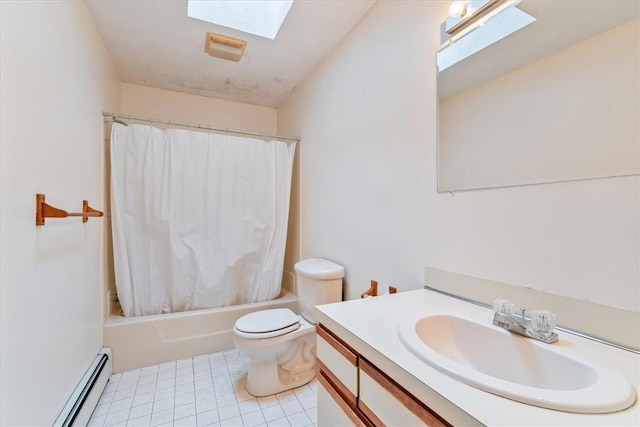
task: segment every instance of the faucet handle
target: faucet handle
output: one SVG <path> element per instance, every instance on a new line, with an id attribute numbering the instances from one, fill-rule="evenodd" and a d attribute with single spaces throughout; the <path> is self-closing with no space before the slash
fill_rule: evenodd
<path id="1" fill-rule="evenodd" d="M 524 321 L 526 313 L 526 308 L 525 306 L 521 306 L 520 308 L 521 316 Z"/>
<path id="2" fill-rule="evenodd" d="M 512 314 L 514 305 L 511 301 L 504 299 L 496 299 L 493 304 L 493 308 L 495 312 L 503 315 L 508 315 Z"/>
<path id="3" fill-rule="evenodd" d="M 538 333 L 544 336 L 549 337 L 553 332 L 556 326 L 556 315 L 548 310 L 534 310 L 531 314 L 531 325 L 533 330 Z"/>

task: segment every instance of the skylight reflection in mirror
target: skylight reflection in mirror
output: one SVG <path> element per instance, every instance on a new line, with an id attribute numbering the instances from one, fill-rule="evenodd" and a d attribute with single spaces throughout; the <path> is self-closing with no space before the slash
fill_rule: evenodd
<path id="1" fill-rule="evenodd" d="M 437 52 L 437 65 L 440 72 L 491 45 L 497 42 L 507 36 L 536 21 L 536 19 L 530 15 L 515 7 L 510 7 L 502 11 L 485 23 Z"/>
<path id="2" fill-rule="evenodd" d="M 188 16 L 197 19 L 252 34 L 271 39 L 275 38 L 292 5 L 293 0 L 274 0 L 254 1 L 236 0 L 232 1 L 222 0 L 216 1 L 188 0 Z"/>

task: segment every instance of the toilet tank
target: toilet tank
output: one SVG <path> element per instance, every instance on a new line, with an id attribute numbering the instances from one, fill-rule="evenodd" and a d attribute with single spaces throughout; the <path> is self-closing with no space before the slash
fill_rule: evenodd
<path id="1" fill-rule="evenodd" d="M 313 306 L 328 303 L 338 302 L 342 300 L 342 279 L 344 276 L 344 267 L 327 260 L 318 258 L 313 258 L 300 261 L 295 264 L 297 294 L 300 306 L 301 314 L 305 319 L 314 324 L 318 323 L 313 315 Z"/>

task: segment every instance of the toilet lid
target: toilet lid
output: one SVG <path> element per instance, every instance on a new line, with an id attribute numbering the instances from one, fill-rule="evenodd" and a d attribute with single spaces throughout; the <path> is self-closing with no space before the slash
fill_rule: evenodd
<path id="1" fill-rule="evenodd" d="M 243 316 L 236 321 L 235 328 L 241 332 L 259 334 L 270 332 L 282 331 L 283 334 L 299 328 L 299 317 L 289 309 L 284 308 L 282 309 L 274 309 L 257 311 Z"/>

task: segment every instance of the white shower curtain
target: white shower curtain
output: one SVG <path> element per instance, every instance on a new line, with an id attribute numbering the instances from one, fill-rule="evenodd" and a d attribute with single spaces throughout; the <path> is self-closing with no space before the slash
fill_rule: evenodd
<path id="1" fill-rule="evenodd" d="M 115 273 L 117 292 L 125 316 L 138 316 L 216 307 L 269 300 L 279 295 L 282 277 L 295 144 L 175 129 L 163 130 L 148 126 L 113 123 L 111 138 L 111 207 Z"/>

